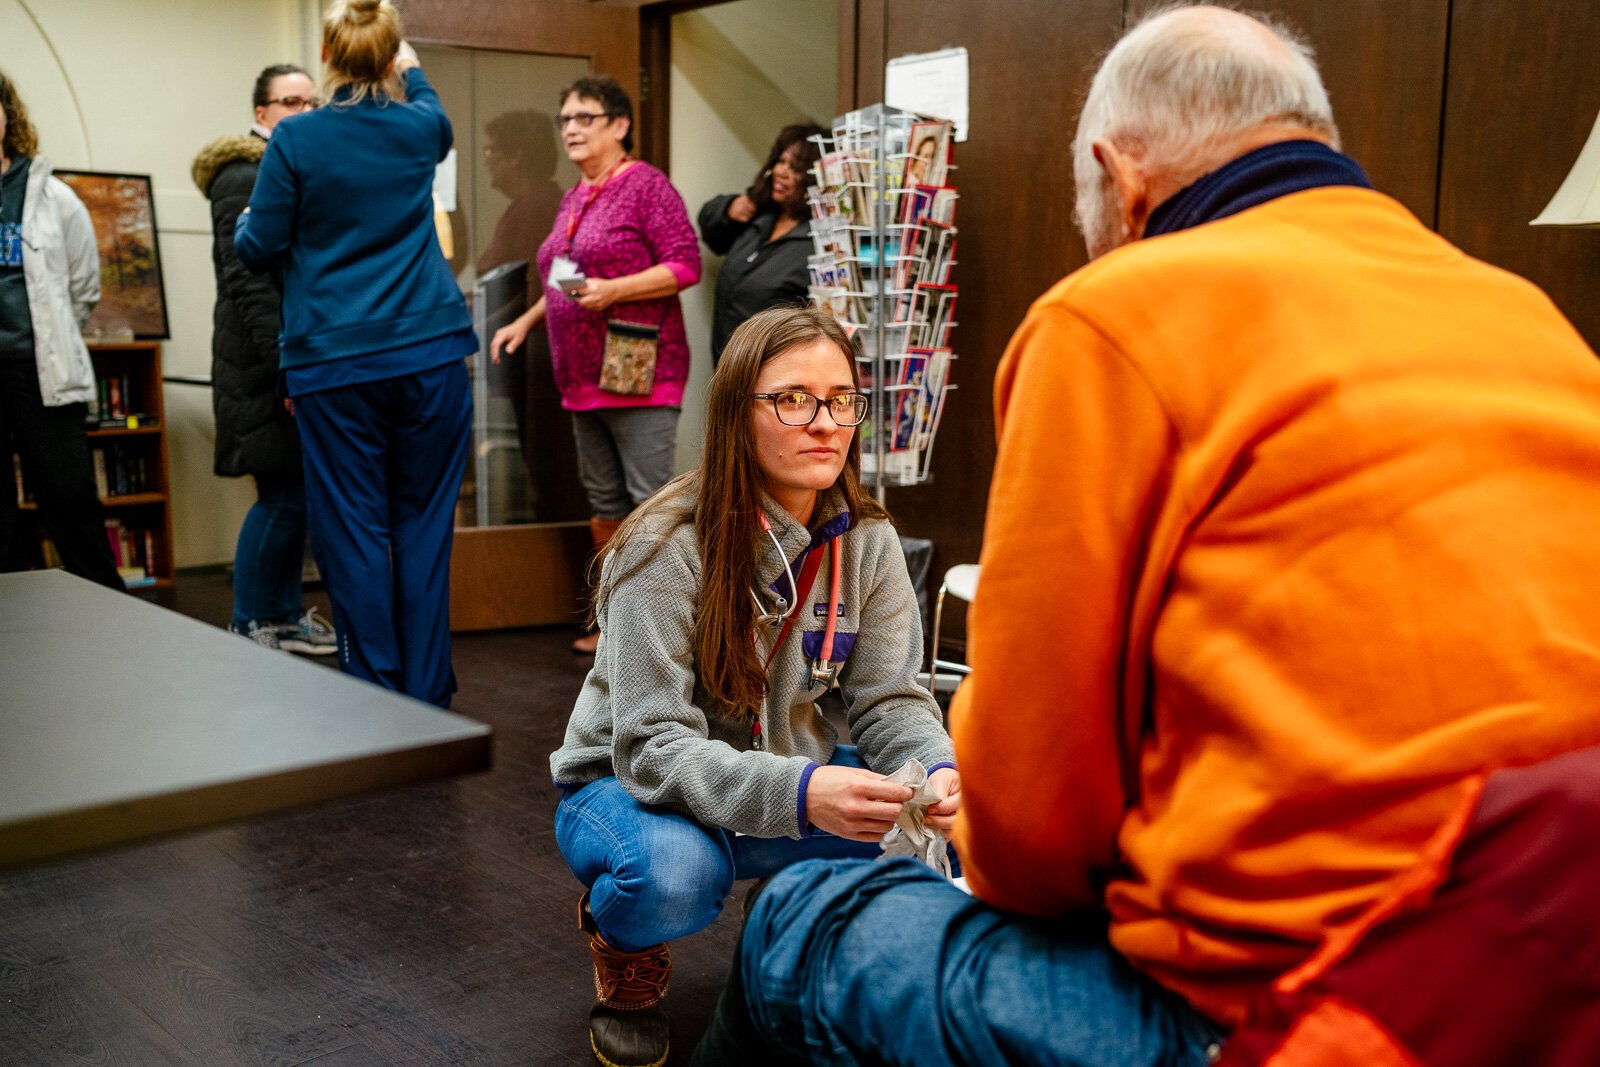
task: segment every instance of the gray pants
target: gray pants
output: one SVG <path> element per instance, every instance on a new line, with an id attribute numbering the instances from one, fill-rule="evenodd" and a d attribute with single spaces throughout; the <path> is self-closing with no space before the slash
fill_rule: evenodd
<path id="1" fill-rule="evenodd" d="M 606 519 L 622 519 L 669 480 L 674 474 L 676 429 L 680 413 L 679 407 L 651 406 L 624 408 L 607 408 L 572 412 L 579 475 L 590 503 L 591 516 Z"/>

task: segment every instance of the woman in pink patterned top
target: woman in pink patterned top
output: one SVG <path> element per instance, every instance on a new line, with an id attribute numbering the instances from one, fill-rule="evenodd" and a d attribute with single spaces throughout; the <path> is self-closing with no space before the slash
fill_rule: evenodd
<path id="1" fill-rule="evenodd" d="M 522 316 L 496 333 L 491 344 L 492 358 L 519 346 L 537 323 L 547 323 L 554 374 L 564 408 L 572 412 L 580 475 L 590 502 L 592 535 L 598 553 L 624 518 L 673 476 L 677 420 L 691 361 L 678 294 L 700 278 L 699 244 L 682 199 L 662 171 L 630 158 L 632 105 L 627 93 L 609 76 L 584 77 L 563 90 L 557 123 L 567 155 L 582 172 L 582 181 L 564 196 L 551 233 L 538 250 L 537 268 L 544 287 L 542 297 Z M 659 329 L 652 389 L 647 395 L 631 395 L 603 390 L 599 383 L 608 322 L 635 323 Z M 589 635 L 574 643 L 574 652 L 593 653 L 598 635 Z"/>

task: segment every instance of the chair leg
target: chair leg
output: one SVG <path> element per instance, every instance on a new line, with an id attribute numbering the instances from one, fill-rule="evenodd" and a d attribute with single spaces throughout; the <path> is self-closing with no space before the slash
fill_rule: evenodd
<path id="1" fill-rule="evenodd" d="M 938 691 L 937 683 L 938 655 L 941 633 L 943 604 L 947 591 L 947 583 L 941 583 L 937 596 L 933 624 L 929 671 L 929 690 L 936 698 Z"/>

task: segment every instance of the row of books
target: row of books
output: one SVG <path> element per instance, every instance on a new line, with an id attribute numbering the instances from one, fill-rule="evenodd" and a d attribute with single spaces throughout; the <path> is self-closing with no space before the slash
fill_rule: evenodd
<path id="1" fill-rule="evenodd" d="M 959 288 L 952 280 L 957 246 L 955 215 L 959 195 L 952 182 L 953 123 L 875 104 L 837 119 L 830 136 L 817 138 L 821 152 L 808 195 L 814 251 L 809 260 L 811 299 L 831 312 L 857 340 L 867 373 L 862 384 L 874 398 L 873 412 L 861 429 L 863 474 L 889 484 L 913 484 L 928 478 L 933 446 L 951 384 L 952 339 Z"/>
<path id="2" fill-rule="evenodd" d="M 155 465 L 147 448 L 112 444 L 90 450 L 97 491 L 102 498 L 159 491 L 160 487 L 151 484 L 150 471 Z"/>
<path id="3" fill-rule="evenodd" d="M 106 518 L 105 523 L 106 533 L 119 573 L 128 588 L 154 584 L 158 571 L 156 565 L 156 536 L 152 528 L 131 526 L 116 518 Z"/>
<path id="4" fill-rule="evenodd" d="M 125 496 L 162 490 L 150 476 L 156 468 L 156 463 L 148 448 L 133 445 L 125 446 L 113 444 L 90 449 L 97 494 L 103 498 Z M 25 478 L 20 456 L 13 455 L 15 498 L 19 506 L 33 505 L 35 501 L 33 493 Z"/>
<path id="5" fill-rule="evenodd" d="M 96 398 L 89 403 L 86 421 L 91 427 L 102 428 L 126 427 L 134 428 L 151 423 L 147 398 L 142 396 L 133 376 L 123 371 L 123 373 L 98 373 L 96 381 Z"/>
<path id="6" fill-rule="evenodd" d="M 155 585 L 158 575 L 156 537 L 153 529 L 127 526 L 118 519 L 110 518 L 105 521 L 106 536 L 119 573 L 127 589 Z M 43 536 L 39 542 L 39 561 L 47 568 L 58 568 L 64 565 L 58 550 L 51 537 Z"/>

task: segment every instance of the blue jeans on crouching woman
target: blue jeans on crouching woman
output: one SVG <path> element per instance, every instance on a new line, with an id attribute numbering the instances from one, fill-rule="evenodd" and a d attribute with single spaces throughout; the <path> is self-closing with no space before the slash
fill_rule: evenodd
<path id="1" fill-rule="evenodd" d="M 852 1067 L 862 1064 L 926 1067 L 1049 1065 L 1069 1067 L 1203 1067 L 1220 1053 L 1220 1031 L 1187 1004 L 1140 973 L 1110 946 L 1103 917 L 1088 916 L 1046 921 L 1001 912 L 966 894 L 914 860 L 899 859 L 879 864 L 822 861 L 795 865 L 775 876 L 752 908 L 715 1016 L 691 1062 L 692 1067 L 742 1067 L 747 1064 Z"/>
<path id="2" fill-rule="evenodd" d="M 614 948 L 631 952 L 693 934 L 712 924 L 737 879 L 764 878 L 801 859 L 875 858 L 881 853 L 877 842 L 853 842 L 817 830 L 807 839 L 749 837 L 702 824 L 681 812 L 638 802 L 611 776 L 578 787 L 565 787 L 554 819 L 557 844 L 572 873 L 590 890 L 590 907 L 601 935 Z M 865 767 L 853 745 L 839 744 L 829 765 Z"/>

